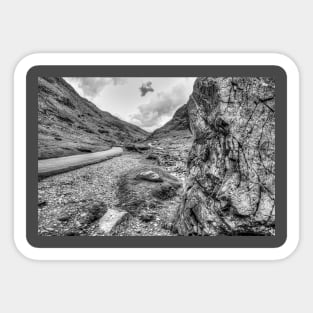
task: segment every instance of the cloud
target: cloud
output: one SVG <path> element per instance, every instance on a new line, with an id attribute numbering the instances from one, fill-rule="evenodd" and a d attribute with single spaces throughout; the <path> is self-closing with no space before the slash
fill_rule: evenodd
<path id="1" fill-rule="evenodd" d="M 130 116 L 130 121 L 135 124 L 147 130 L 151 130 L 154 128 L 162 126 L 163 121 L 172 117 L 177 108 L 183 105 L 187 102 L 190 91 L 186 88 L 185 84 L 179 84 L 166 91 L 157 93 L 154 97 L 152 97 L 148 103 L 140 105 L 137 107 L 138 112 Z"/>
<path id="2" fill-rule="evenodd" d="M 84 94 L 84 96 L 93 98 L 94 97 L 98 95 L 107 85 L 120 85 L 125 83 L 126 79 L 125 78 L 117 77 L 68 77 L 70 78 L 66 78 L 69 82 L 81 89 Z"/>
<path id="3" fill-rule="evenodd" d="M 150 81 L 147 82 L 142 84 L 142 85 L 139 89 L 141 92 L 141 96 L 143 97 L 149 92 L 154 92 L 154 89 L 152 87 L 152 82 Z"/>

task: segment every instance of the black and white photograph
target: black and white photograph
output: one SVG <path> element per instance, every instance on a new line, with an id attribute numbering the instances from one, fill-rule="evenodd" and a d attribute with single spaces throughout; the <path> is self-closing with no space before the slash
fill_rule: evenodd
<path id="1" fill-rule="evenodd" d="M 38 77 L 38 235 L 43 236 L 275 236 L 275 81 L 270 77 Z"/>
<path id="2" fill-rule="evenodd" d="M 309 285 L 313 280 L 312 220 L 313 132 L 312 74 L 313 66 L 313 46 L 310 42 L 313 26 L 313 1 L 270 0 L 254 1 L 159 0 L 67 1 L 1 1 L 1 124 L 1 234 L 0 283 L 1 295 L 0 311 L 6 313 L 263 313 L 313 313 L 312 291 Z"/>

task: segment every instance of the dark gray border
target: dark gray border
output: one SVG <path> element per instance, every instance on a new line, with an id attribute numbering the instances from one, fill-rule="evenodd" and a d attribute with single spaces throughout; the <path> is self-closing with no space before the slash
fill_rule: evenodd
<path id="1" fill-rule="evenodd" d="M 28 71 L 26 79 L 27 91 L 26 97 L 27 103 L 27 129 L 26 133 L 27 151 L 26 161 L 27 165 L 27 200 L 26 236 L 30 245 L 40 248 L 130 248 L 253 248 L 274 248 L 283 245 L 287 237 L 287 75 L 283 69 L 275 65 L 263 66 L 190 66 L 186 65 L 176 66 L 85 66 L 78 65 L 76 66 L 35 66 Z M 172 237 L 116 237 L 111 236 L 99 237 L 47 237 L 38 235 L 38 219 L 37 212 L 38 196 L 37 131 L 37 82 L 39 76 L 72 77 L 190 77 L 208 76 L 215 77 L 229 76 L 238 77 L 273 77 L 276 83 L 275 132 L 276 154 L 275 158 L 276 166 L 276 195 L 275 199 L 276 213 L 276 235 L 272 237 L 254 236 L 186 237 L 182 236 Z"/>

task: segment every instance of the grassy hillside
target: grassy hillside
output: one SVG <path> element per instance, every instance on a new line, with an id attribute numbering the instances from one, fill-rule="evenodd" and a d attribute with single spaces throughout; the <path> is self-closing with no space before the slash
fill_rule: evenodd
<path id="1" fill-rule="evenodd" d="M 41 159 L 71 155 L 105 150 L 112 147 L 143 140 L 148 136 L 147 132 L 136 126 L 121 120 L 107 112 L 102 111 L 95 105 L 86 99 L 81 97 L 64 79 L 56 77 L 40 77 L 38 80 L 38 158 Z"/>

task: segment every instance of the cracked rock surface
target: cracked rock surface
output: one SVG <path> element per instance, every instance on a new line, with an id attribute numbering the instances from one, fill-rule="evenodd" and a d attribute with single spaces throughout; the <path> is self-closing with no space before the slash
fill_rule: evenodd
<path id="1" fill-rule="evenodd" d="M 228 77 L 226 78 L 198 78 L 195 83 L 193 92 L 187 104 L 190 127 L 193 135 L 193 141 L 187 163 L 187 178 L 182 202 L 179 209 L 175 224 L 176 231 L 182 235 L 207 235 L 214 236 L 222 234 L 227 235 L 274 235 L 275 231 L 275 88 L 274 81 L 268 78 L 244 78 Z"/>

